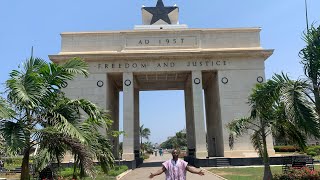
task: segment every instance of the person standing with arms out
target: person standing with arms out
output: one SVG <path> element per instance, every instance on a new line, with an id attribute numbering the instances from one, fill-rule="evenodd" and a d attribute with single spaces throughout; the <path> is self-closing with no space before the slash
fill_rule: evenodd
<path id="1" fill-rule="evenodd" d="M 204 174 L 205 173 L 201 171 L 203 170 L 198 171 L 193 168 L 190 166 L 187 165 L 189 164 L 185 161 L 178 158 L 180 152 L 177 150 L 173 150 L 172 153 L 172 159 L 169 160 L 164 162 L 162 168 L 155 173 L 151 173 L 149 177 L 151 179 L 156 176 L 162 174 L 164 171 L 166 175 L 166 180 L 186 180 L 186 171 L 203 176 Z"/>

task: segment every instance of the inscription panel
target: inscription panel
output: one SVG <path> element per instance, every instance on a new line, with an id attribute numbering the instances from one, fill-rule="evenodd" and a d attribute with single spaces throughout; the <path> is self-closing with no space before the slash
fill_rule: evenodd
<path id="1" fill-rule="evenodd" d="M 264 60 L 262 59 L 254 61 L 248 64 L 248 61 L 245 59 L 239 59 L 235 60 L 224 58 L 219 59 L 205 60 L 198 59 L 200 60 L 181 60 L 183 61 L 175 60 L 151 60 L 153 59 L 147 60 L 139 60 L 133 61 L 123 60 L 103 62 L 104 61 L 98 62 L 93 62 L 89 63 L 89 71 L 92 73 L 115 72 L 159 72 L 164 71 L 162 72 L 169 71 L 188 71 L 199 70 L 203 71 L 210 70 L 250 70 L 255 69 L 264 70 Z"/>
<path id="2" fill-rule="evenodd" d="M 164 48 L 168 47 L 172 48 L 196 48 L 199 46 L 198 39 L 196 36 L 183 36 L 175 37 L 169 36 L 171 37 L 126 37 L 125 42 L 125 48 L 131 49 L 142 48 L 140 49 L 147 48 Z"/>
<path id="3" fill-rule="evenodd" d="M 230 61 L 221 59 L 222 60 L 210 60 L 200 61 L 202 60 L 194 61 L 138 61 L 134 62 L 130 61 L 123 61 L 103 63 L 104 62 L 94 63 L 90 63 L 90 71 L 93 72 L 128 72 L 126 71 L 132 72 L 159 71 L 174 71 L 193 70 L 198 69 L 202 70 L 219 69 L 223 69 L 227 68 L 230 64 Z"/>

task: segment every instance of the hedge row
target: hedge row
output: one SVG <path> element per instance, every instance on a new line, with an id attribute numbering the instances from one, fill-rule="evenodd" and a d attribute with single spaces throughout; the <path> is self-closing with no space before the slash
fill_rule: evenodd
<path id="1" fill-rule="evenodd" d="M 275 153 L 276 152 L 293 152 L 300 151 L 300 148 L 299 147 L 291 146 L 274 146 Z"/>

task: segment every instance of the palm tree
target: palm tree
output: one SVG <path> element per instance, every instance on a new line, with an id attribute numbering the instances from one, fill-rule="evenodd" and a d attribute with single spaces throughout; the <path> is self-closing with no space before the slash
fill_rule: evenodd
<path id="1" fill-rule="evenodd" d="M 143 146 L 142 138 L 143 139 L 144 138 L 148 140 L 149 140 L 150 133 L 151 133 L 149 128 L 144 128 L 144 125 L 141 125 L 139 131 L 141 141 L 140 142 L 141 147 Z M 140 148 L 142 149 L 143 152 L 144 148 Z"/>
<path id="2" fill-rule="evenodd" d="M 308 85 L 306 82 L 298 81 L 292 81 L 285 74 L 279 75 L 275 74 L 273 78 L 265 83 L 257 84 L 253 91 L 249 97 L 249 101 L 251 108 L 250 116 L 234 120 L 227 125 L 230 131 L 230 147 L 232 147 L 234 142 L 233 140 L 233 136 L 241 136 L 250 130 L 254 133 L 251 134 L 251 141 L 254 147 L 263 159 L 264 165 L 264 180 L 272 179 L 266 140 L 267 136 L 272 134 L 271 128 L 280 129 L 298 145 L 303 149 L 306 147 L 306 138 L 311 135 L 319 138 L 319 129 L 318 117 L 311 103 L 307 100 L 306 91 Z"/>
<path id="3" fill-rule="evenodd" d="M 87 65 L 85 62 L 78 59 L 72 59 L 61 65 L 48 63 L 39 58 L 30 57 L 22 66 L 19 70 L 14 70 L 10 73 L 10 77 L 6 82 L 7 102 L 11 104 L 16 113 L 12 118 L 8 118 L 2 121 L 0 129 L 6 141 L 12 152 L 23 152 L 21 179 L 25 180 L 29 179 L 29 160 L 30 150 L 35 144 L 40 143 L 42 147 L 46 148 L 42 142 L 59 142 L 70 148 L 76 152 L 85 166 L 84 169 L 88 175 L 92 175 L 92 160 L 88 152 L 85 147 L 87 141 L 85 135 L 80 132 L 79 127 L 75 126 L 75 122 L 80 120 L 82 110 L 86 113 L 87 121 L 98 125 L 104 122 L 108 119 L 105 113 L 89 101 L 83 100 L 68 100 L 60 90 L 62 86 L 77 75 L 88 76 Z M 48 148 L 47 151 L 54 151 L 54 148 Z"/>
<path id="4" fill-rule="evenodd" d="M 301 63 L 304 65 L 304 70 L 305 74 L 310 82 L 310 89 L 313 95 L 314 96 L 309 96 L 310 101 L 311 101 L 315 104 L 318 115 L 320 115 L 320 87 L 319 89 L 320 83 L 320 25 L 317 29 L 312 24 L 311 28 L 306 31 L 303 38 L 306 43 L 306 47 L 301 50 L 299 54 L 302 59 Z"/>
<path id="5" fill-rule="evenodd" d="M 147 152 L 149 152 L 153 151 L 153 147 L 151 142 L 147 141 L 149 142 L 144 142 L 142 145 L 142 149 Z"/>
<path id="6" fill-rule="evenodd" d="M 113 167 L 114 159 L 113 155 L 111 151 L 112 147 L 107 135 L 99 134 L 99 127 L 111 128 L 112 121 L 108 119 L 108 115 L 100 114 L 104 112 L 96 112 L 95 114 L 99 116 L 106 116 L 101 118 L 91 119 L 89 118 L 83 121 L 80 121 L 80 109 L 86 108 L 80 104 L 87 104 L 87 108 L 88 108 L 94 111 L 100 110 L 95 105 L 85 100 L 70 100 L 67 98 L 63 97 L 63 99 L 52 108 L 57 110 L 61 114 L 67 118 L 70 123 L 75 127 L 84 138 L 84 142 L 82 142 L 78 139 L 68 137 L 62 132 L 53 130 L 50 126 L 42 131 L 42 136 L 38 138 L 40 145 L 39 155 L 36 157 L 35 164 L 36 169 L 40 170 L 44 168 L 52 162 L 57 162 L 59 166 L 62 159 L 67 151 L 71 151 L 75 156 L 74 171 L 74 178 L 76 178 L 76 170 L 78 165 L 80 169 L 80 176 L 90 175 L 93 176 L 92 167 L 92 159 L 97 159 L 100 163 L 100 164 L 105 173 L 112 167 Z"/>
<path id="7" fill-rule="evenodd" d="M 0 98 L 0 123 L 1 125 L 1 120 L 4 119 L 12 117 L 14 114 L 14 112 L 7 103 L 1 96 Z M 0 156 L 6 154 L 7 148 L 6 142 L 2 135 L 1 131 L 0 134 Z"/>

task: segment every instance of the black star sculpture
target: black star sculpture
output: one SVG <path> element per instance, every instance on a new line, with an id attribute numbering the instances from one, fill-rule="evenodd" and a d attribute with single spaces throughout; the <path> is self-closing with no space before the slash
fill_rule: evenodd
<path id="1" fill-rule="evenodd" d="M 150 25 L 154 24 L 155 23 L 159 20 L 161 19 L 169 24 L 171 24 L 171 21 L 168 15 L 170 13 L 179 7 L 165 7 L 163 2 L 162 0 L 158 0 L 157 3 L 156 7 L 144 7 L 143 9 L 147 11 L 153 15 Z"/>

